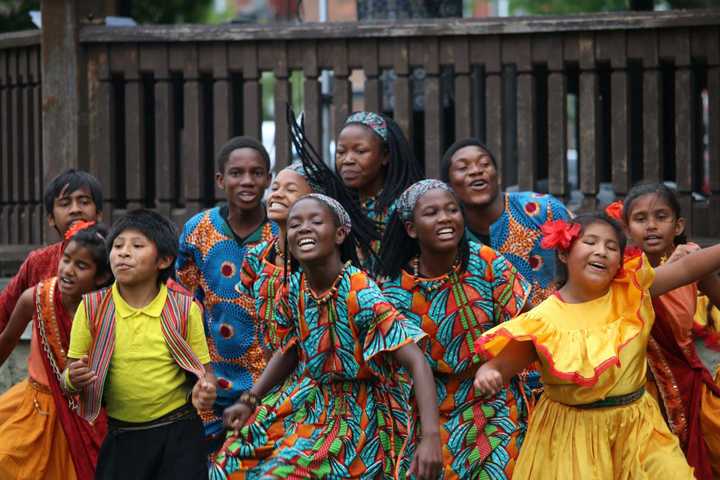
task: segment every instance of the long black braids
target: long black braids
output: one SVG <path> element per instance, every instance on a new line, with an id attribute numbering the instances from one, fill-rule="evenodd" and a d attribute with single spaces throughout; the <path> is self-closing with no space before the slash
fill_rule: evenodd
<path id="1" fill-rule="evenodd" d="M 322 193 L 338 201 L 349 214 L 352 224 L 352 230 L 351 235 L 365 256 L 376 256 L 371 247 L 371 242 L 381 239 L 375 228 L 374 222 L 367 217 L 356 201 L 352 193 L 347 189 L 342 181 L 322 160 L 321 156 L 306 137 L 303 122 L 299 124 L 289 103 L 286 109 L 291 142 L 302 164 L 309 182 L 322 187 Z"/>

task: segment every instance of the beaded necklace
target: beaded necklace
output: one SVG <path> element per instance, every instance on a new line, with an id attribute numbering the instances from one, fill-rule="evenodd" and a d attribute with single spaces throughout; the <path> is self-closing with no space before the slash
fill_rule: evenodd
<path id="1" fill-rule="evenodd" d="M 442 277 L 436 280 L 430 280 L 420 277 L 419 272 L 420 257 L 416 257 L 411 260 L 414 280 L 416 285 L 421 283 L 430 284 L 424 287 L 429 292 L 433 292 L 443 287 L 446 283 L 446 279 Z M 447 275 L 458 272 L 460 266 L 459 259 L 456 260 L 451 267 Z"/>
<path id="2" fill-rule="evenodd" d="M 337 293 L 340 281 L 341 281 L 347 268 L 351 265 L 351 261 L 347 261 L 342 268 L 328 291 L 321 296 L 317 296 L 312 290 L 307 281 L 306 275 L 302 275 L 302 287 L 305 293 L 307 293 L 314 301 L 320 305 L 324 304 L 330 301 Z"/>

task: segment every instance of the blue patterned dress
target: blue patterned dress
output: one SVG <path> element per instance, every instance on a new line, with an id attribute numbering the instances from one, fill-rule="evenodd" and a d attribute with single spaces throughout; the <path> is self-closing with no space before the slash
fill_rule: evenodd
<path id="1" fill-rule="evenodd" d="M 441 426 L 440 433 L 443 446 L 444 468 L 441 479 L 509 479 L 527 427 L 528 413 L 525 400 L 530 394 L 529 389 L 515 379 L 504 389 L 489 401 L 476 396 L 472 383 L 479 360 L 473 349 L 474 341 L 485 331 L 517 315 L 523 307 L 530 291 L 530 286 L 507 259 L 491 248 L 471 242 L 469 261 L 466 271 L 460 271 L 458 266 L 448 274 L 434 278 L 416 277 L 403 271 L 400 276 L 383 284 L 383 292 L 390 302 L 413 324 L 427 333 L 429 341 L 420 344 L 435 376 Z M 412 424 L 406 447 L 402 453 L 399 470 L 403 479 L 416 447 L 418 426 Z"/>
<path id="2" fill-rule="evenodd" d="M 180 239 L 180 249 L 176 264 L 176 275 L 179 282 L 191 291 L 196 299 L 204 306 L 204 324 L 213 367 L 218 379 L 218 394 L 213 412 L 204 412 L 201 416 L 205 424 L 206 434 L 210 436 L 221 434 L 225 431 L 221 419 L 222 411 L 236 400 L 242 391 L 248 390 L 262 371 L 266 363 L 254 318 L 254 303 L 250 296 L 240 294 L 235 288 L 240 279 L 241 266 L 248 248 L 277 234 L 278 228 L 274 223 L 267 221 L 245 240 L 238 239 L 227 223 L 226 207 L 217 207 L 195 215 L 185 224 Z"/>
<path id="3" fill-rule="evenodd" d="M 540 246 L 542 234 L 540 227 L 548 220 L 569 219 L 571 215 L 562 202 L 550 195 L 528 192 L 505 192 L 504 196 L 505 203 L 502 215 L 491 225 L 489 246 L 503 254 L 532 285 L 531 304 L 536 305 L 553 293 L 555 289 L 555 251 L 545 249 Z M 466 229 L 469 240 L 480 243 L 486 243 L 481 237 L 470 230 Z"/>
<path id="4" fill-rule="evenodd" d="M 361 211 L 374 223 L 376 230 L 381 238 L 397 206 L 395 201 L 383 210 L 379 210 L 375 207 L 377 202 L 376 197 L 369 197 L 365 200 L 360 202 Z M 369 258 L 361 258 L 361 267 L 372 276 L 377 275 L 377 262 L 371 257 Z M 380 255 L 381 245 L 381 240 L 374 240 L 371 244 L 372 249 L 376 255 Z"/>
<path id="5" fill-rule="evenodd" d="M 303 274 L 295 274 L 290 277 L 287 291 L 281 295 L 281 312 L 277 315 L 279 346 L 285 349 L 297 344 L 300 365 L 304 367 L 298 381 L 266 396 L 238 437 L 230 435 L 211 467 L 210 480 L 223 480 L 234 472 L 242 472 L 248 478 L 354 478 L 363 479 L 392 478 L 395 465 L 395 445 L 401 443 L 393 428 L 387 383 L 394 375 L 396 367 L 386 353 L 425 336 L 421 331 L 408 324 L 385 299 L 376 284 L 360 269 L 348 265 L 336 283 L 337 291 L 327 299 L 318 299 L 305 288 Z"/>

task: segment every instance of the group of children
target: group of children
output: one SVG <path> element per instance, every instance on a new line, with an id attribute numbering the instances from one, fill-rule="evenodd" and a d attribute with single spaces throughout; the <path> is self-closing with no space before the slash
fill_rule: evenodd
<path id="1" fill-rule="evenodd" d="M 171 221 L 149 210 L 134 210 L 115 220 L 110 231 L 102 226 L 102 191 L 96 179 L 83 171 L 68 170 L 49 184 L 45 200 L 49 222 L 65 240 L 30 255 L 0 298 L 0 365 L 6 360 L 29 322 L 34 322 L 27 378 L 0 397 L 0 478 L 158 479 L 295 478 L 603 478 L 710 478 L 720 473 L 720 386 L 715 382 L 714 348 L 693 321 L 699 291 L 713 304 L 720 303 L 720 244 L 703 250 L 683 238 L 684 221 L 673 192 L 661 184 L 637 186 L 609 211 L 571 216 L 560 202 L 546 194 L 501 192 L 494 157 L 482 143 L 471 138 L 452 145 L 441 161 L 442 180 L 424 179 L 406 138 L 393 120 L 371 112 L 352 113 L 336 140 L 335 170 L 327 167 L 290 114 L 290 139 L 299 160 L 272 176 L 269 156 L 258 140 L 233 137 L 218 153 L 216 179 L 227 203 L 191 217 L 179 235 Z"/>

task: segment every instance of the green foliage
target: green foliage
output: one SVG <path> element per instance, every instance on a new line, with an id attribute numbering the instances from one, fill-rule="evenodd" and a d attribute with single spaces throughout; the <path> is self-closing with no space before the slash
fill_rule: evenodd
<path id="1" fill-rule="evenodd" d="M 0 33 L 5 32 L 34 29 L 36 28 L 31 21 L 29 14 L 31 10 L 40 10 L 40 0 L 0 0 Z"/>
<path id="2" fill-rule="evenodd" d="M 557 15 L 596 12 L 629 10 L 630 0 L 510 0 L 510 14 L 537 15 Z M 716 7 L 720 6 L 720 0 L 655 0 L 655 6 L 676 9 L 703 8 Z"/>
<path id="3" fill-rule="evenodd" d="M 205 23 L 209 16 L 212 0 L 136 0 L 131 2 L 130 11 L 130 16 L 135 19 L 138 23 L 153 23 L 162 24 L 185 23 Z"/>

